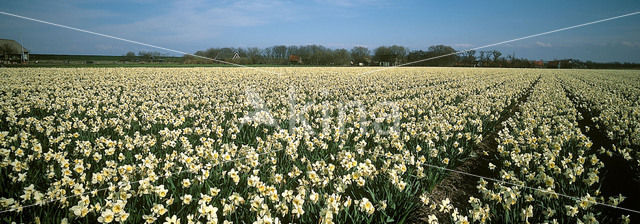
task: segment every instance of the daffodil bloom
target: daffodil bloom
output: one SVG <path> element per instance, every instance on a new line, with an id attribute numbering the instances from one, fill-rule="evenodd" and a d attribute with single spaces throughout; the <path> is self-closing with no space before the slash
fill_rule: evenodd
<path id="1" fill-rule="evenodd" d="M 413 192 L 428 209 L 445 212 L 454 223 L 588 221 L 601 218 L 594 205 L 604 165 L 602 157 L 616 155 L 631 162 L 639 160 L 640 154 L 631 149 L 640 142 L 637 127 L 640 120 L 635 102 L 639 94 L 633 71 L 539 70 L 502 69 L 408 68 L 377 72 L 366 76 L 357 75 L 371 68 L 272 68 L 285 76 L 257 75 L 250 70 L 233 68 L 94 68 L 77 69 L 55 68 L 18 68 L 2 71 L 0 90 L 0 121 L 0 169 L 6 176 L 8 198 L 0 198 L 0 209 L 15 209 L 8 213 L 10 220 L 36 220 L 48 214 L 25 213 L 22 206 L 57 201 L 61 214 L 69 214 L 69 222 L 89 217 L 88 222 L 131 222 L 130 211 L 145 222 L 249 222 L 276 223 L 280 220 L 334 222 L 356 222 L 375 217 L 385 218 L 401 203 L 415 203 L 393 200 L 396 192 Z M 480 180 L 477 187 L 479 198 L 469 198 L 468 208 L 456 208 L 450 200 L 432 201 L 427 188 L 413 188 L 433 185 L 436 170 L 426 165 L 454 167 L 476 154 L 482 154 L 493 162 L 488 165 L 491 176 L 515 185 L 496 183 Z M 602 131 L 615 145 L 591 149 L 595 142 L 584 130 Z M 488 136 L 497 142 L 495 150 L 473 151 Z M 576 194 L 580 200 L 564 200 L 556 192 Z M 624 200 L 623 196 L 611 198 L 606 202 L 616 206 Z M 583 127 L 581 120 L 591 116 L 594 125 Z M 376 192 L 375 199 L 362 198 L 367 191 Z M 438 223 L 436 216 L 428 215 L 428 223 Z M 512 217 L 497 216 L 508 212 Z M 520 185 L 536 189 L 523 189 Z"/>

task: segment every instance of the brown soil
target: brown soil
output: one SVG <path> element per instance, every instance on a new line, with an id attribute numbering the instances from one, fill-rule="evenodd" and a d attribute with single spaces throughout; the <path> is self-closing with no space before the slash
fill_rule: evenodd
<path id="1" fill-rule="evenodd" d="M 476 187 L 479 181 L 478 177 L 462 174 L 469 173 L 485 177 L 494 177 L 493 173 L 489 168 L 489 162 L 495 163 L 490 156 L 484 156 L 484 151 L 489 155 L 496 152 L 498 144 L 496 140 L 498 136 L 497 132 L 503 128 L 502 123 L 519 111 L 519 105 L 525 102 L 533 91 L 533 87 L 539 82 L 540 78 L 539 76 L 519 99 L 515 102 L 509 105 L 501 114 L 493 131 L 483 136 L 483 141 L 473 147 L 473 156 L 454 169 L 459 172 L 449 172 L 446 178 L 439 183 L 430 193 L 430 203 L 440 204 L 443 199 L 449 198 L 452 205 L 456 208 L 464 210 L 469 207 L 468 199 L 472 196 L 480 199 L 481 197 Z M 428 207 L 424 207 L 418 211 L 416 223 L 427 223 L 429 213 L 437 216 L 440 223 L 448 223 L 452 218 L 447 214 L 438 211 L 438 208 L 434 209 Z"/>
<path id="2" fill-rule="evenodd" d="M 603 154 L 597 156 L 605 165 L 602 171 L 600 183 L 602 195 L 606 199 L 611 196 L 616 197 L 621 194 L 627 198 L 617 206 L 637 211 L 640 210 L 640 173 L 632 168 L 636 165 L 631 161 L 626 161 L 619 153 L 614 153 L 611 157 Z M 581 130 L 592 142 L 591 150 L 598 150 L 602 147 L 607 149 L 611 149 L 612 145 L 619 145 L 607 137 L 606 132 L 602 127 L 598 128 L 592 119 L 594 112 L 587 110 L 586 108 L 580 107 L 576 97 L 569 92 L 565 87 L 564 89 L 567 97 L 575 104 L 578 111 L 582 116 L 582 120 L 578 120 L 578 124 Z M 623 215 L 629 215 L 632 222 L 638 222 L 640 219 L 640 214 L 621 210 L 603 206 L 599 207 L 605 216 L 601 217 L 606 222 L 612 222 L 617 221 Z M 635 150 L 640 150 L 639 146 L 629 146 Z"/>

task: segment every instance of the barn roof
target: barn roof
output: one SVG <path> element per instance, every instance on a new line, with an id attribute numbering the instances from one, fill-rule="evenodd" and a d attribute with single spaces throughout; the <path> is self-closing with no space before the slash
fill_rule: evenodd
<path id="1" fill-rule="evenodd" d="M 4 45 L 8 45 L 12 49 L 13 53 L 22 53 L 22 51 L 27 52 L 28 52 L 28 50 L 14 40 L 4 39 L 0 39 L 0 49 L 1 51 L 4 47 Z"/>

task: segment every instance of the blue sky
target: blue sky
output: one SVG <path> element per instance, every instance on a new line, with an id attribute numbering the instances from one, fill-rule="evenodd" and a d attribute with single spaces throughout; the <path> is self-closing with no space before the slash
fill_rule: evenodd
<path id="1" fill-rule="evenodd" d="M 398 1 L 368 0 L 288 1 L 204 1 L 197 0 L 175 1 L 136 0 L 130 1 L 110 0 L 88 1 L 73 0 L 65 1 L 34 1 L 5 1 L 0 7 L 2 11 L 85 29 L 187 52 L 193 52 L 211 47 L 265 47 L 279 44 L 290 45 L 320 44 L 332 48 L 351 48 L 355 46 L 365 46 L 371 49 L 383 45 L 399 44 L 413 50 L 424 49 L 436 44 L 446 44 L 460 50 L 498 42 L 640 10 L 640 1 Z M 547 60 L 565 58 L 600 61 L 640 62 L 640 14 L 620 19 L 512 43 L 492 48 L 502 51 L 504 55 L 515 53 L 517 57 Z M 20 40 L 32 53 L 122 55 L 129 51 L 156 50 L 123 42 L 6 16 L 0 14 L 0 38 Z"/>

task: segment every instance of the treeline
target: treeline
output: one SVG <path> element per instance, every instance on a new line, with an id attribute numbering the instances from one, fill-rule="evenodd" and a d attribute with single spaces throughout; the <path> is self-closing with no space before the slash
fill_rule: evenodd
<path id="1" fill-rule="evenodd" d="M 134 62 L 180 62 L 182 63 L 183 61 L 176 57 L 172 57 L 167 54 L 155 51 L 139 51 L 137 54 L 131 51 L 129 51 L 122 57 L 121 61 Z"/>
<path id="2" fill-rule="evenodd" d="M 352 60 L 360 58 L 357 48 L 351 50 L 343 49 L 331 49 L 320 45 L 290 46 L 280 45 L 261 49 L 255 47 L 247 48 L 212 48 L 202 51 L 198 51 L 194 54 L 196 55 L 221 61 L 225 61 L 240 64 L 268 64 L 281 65 L 294 64 L 317 65 L 333 65 L 338 66 L 351 64 Z M 185 55 L 185 63 L 199 64 L 208 63 L 219 63 L 217 61 Z M 366 52 L 361 53 L 363 58 L 369 55 L 369 50 L 365 48 Z"/>
<path id="3" fill-rule="evenodd" d="M 297 64 L 331 66 L 345 66 L 354 65 L 369 66 L 387 64 L 399 64 L 407 62 L 409 51 L 407 48 L 398 45 L 378 47 L 372 51 L 366 47 L 358 46 L 351 49 L 333 49 L 318 45 L 290 46 L 279 45 L 271 47 L 263 48 L 212 48 L 202 51 L 197 51 L 195 55 L 222 61 L 231 62 L 239 64 L 264 64 L 287 65 Z M 219 63 L 213 60 L 185 55 L 185 63 Z"/>
<path id="4" fill-rule="evenodd" d="M 297 64 L 329 66 L 391 66 L 411 63 L 405 66 L 447 66 L 490 67 L 535 67 L 535 63 L 526 59 L 516 58 L 513 54 L 503 57 L 501 52 L 496 50 L 484 51 L 468 51 L 456 54 L 457 50 L 450 46 L 442 45 L 431 46 L 426 50 L 415 50 L 411 51 L 406 47 L 395 45 L 378 47 L 372 50 L 366 47 L 358 46 L 348 50 L 343 48 L 333 49 L 318 45 L 292 46 L 279 45 L 265 48 L 212 48 L 202 51 L 197 51 L 195 55 L 238 64 L 264 64 L 287 65 Z M 213 60 L 185 55 L 184 63 L 199 64 L 220 63 Z"/>
<path id="5" fill-rule="evenodd" d="M 279 45 L 265 48 L 211 48 L 201 51 L 197 51 L 194 55 L 215 59 L 213 60 L 187 55 L 184 56 L 184 62 L 190 64 L 213 64 L 223 61 L 240 64 L 307 65 L 334 66 L 390 66 L 408 64 L 404 66 L 438 66 L 483 67 L 545 67 L 537 62 L 522 58 L 516 58 L 514 54 L 505 56 L 498 50 L 479 51 L 468 51 L 456 54 L 457 50 L 450 46 L 442 45 L 431 46 L 426 50 L 415 50 L 411 51 L 405 47 L 396 45 L 388 46 L 381 46 L 371 50 L 367 47 L 357 46 L 350 49 L 333 49 L 318 45 L 290 46 Z"/>
<path id="6" fill-rule="evenodd" d="M 252 65 L 301 65 L 324 66 L 392 66 L 396 65 L 411 66 L 440 66 L 463 67 L 501 67 L 524 68 L 582 68 L 605 69 L 640 69 L 640 64 L 615 62 L 607 63 L 600 63 L 588 61 L 584 62 L 576 59 L 567 59 L 546 61 L 521 58 L 516 57 L 515 52 L 507 56 L 497 50 L 472 50 L 461 52 L 448 45 L 434 45 L 425 50 L 411 50 L 400 45 L 381 46 L 371 50 L 367 47 L 357 46 L 350 49 L 341 48 L 333 49 L 318 45 L 288 46 L 280 45 L 264 48 L 251 47 L 247 48 L 211 48 L 193 53 L 198 56 L 186 55 L 182 58 L 182 63 L 189 64 L 219 64 L 223 61 L 237 64 Z M 158 61 L 167 60 L 167 56 L 156 52 L 140 52 L 136 55 L 131 51 L 123 56 L 126 61 Z"/>

